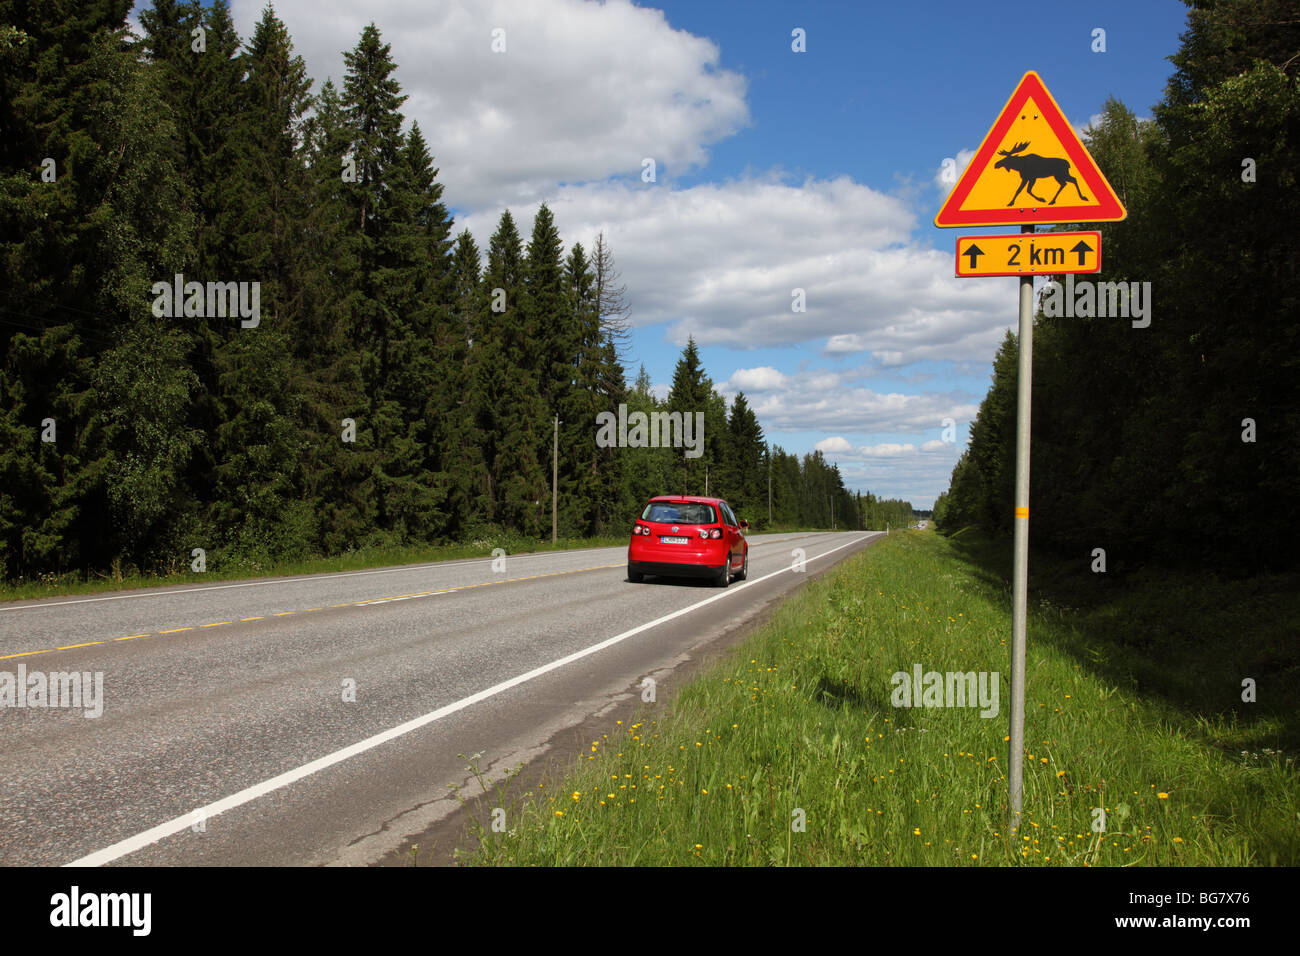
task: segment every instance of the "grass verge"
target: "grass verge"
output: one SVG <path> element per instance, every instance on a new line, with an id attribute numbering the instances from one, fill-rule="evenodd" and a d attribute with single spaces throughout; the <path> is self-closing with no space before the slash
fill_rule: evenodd
<path id="1" fill-rule="evenodd" d="M 199 573 L 183 570 L 156 574 L 131 571 L 99 576 L 88 580 L 79 572 L 43 576 L 37 580 L 0 583 L 0 601 L 25 600 L 54 596 L 263 577 L 277 577 L 357 570 L 472 558 L 491 557 L 493 548 L 502 547 L 509 555 L 627 545 L 627 536 L 562 539 L 554 544 L 510 535 L 502 535 L 464 543 L 359 549 L 335 556 L 279 560 L 253 557 L 241 558 L 209 556 L 206 571 Z"/>
<path id="2" fill-rule="evenodd" d="M 1087 608 L 1070 608 L 1031 594 L 1023 825 L 1014 837 L 1005 825 L 1010 591 L 990 554 L 1010 548 L 918 532 L 896 535 L 840 566 L 785 603 L 736 653 L 684 688 L 658 718 L 635 719 L 594 741 L 569 778 L 522 795 L 504 790 L 485 802 L 506 807 L 505 832 L 495 832 L 486 809 L 459 861 L 471 865 L 1294 865 L 1300 861 L 1300 788 L 1292 749 L 1296 696 L 1293 661 L 1277 660 L 1297 604 L 1295 578 L 1213 585 L 1223 611 L 1208 626 L 1200 621 L 1201 602 L 1182 605 L 1140 584 Z M 996 718 L 969 707 L 894 708 L 892 674 L 923 671 L 1000 672 L 1001 691 Z M 1189 654 L 1187 665 L 1141 653 L 1167 650 L 1194 623 L 1205 649 Z M 1241 703 L 1242 675 L 1272 689 L 1273 703 Z M 1261 605 L 1275 615 L 1246 629 L 1230 614 Z M 1229 658 L 1210 659 L 1216 642 L 1238 648 Z M 1141 621 L 1141 641 L 1135 644 L 1128 620 Z M 1263 667 L 1253 676 L 1239 669 L 1242 660 Z"/>

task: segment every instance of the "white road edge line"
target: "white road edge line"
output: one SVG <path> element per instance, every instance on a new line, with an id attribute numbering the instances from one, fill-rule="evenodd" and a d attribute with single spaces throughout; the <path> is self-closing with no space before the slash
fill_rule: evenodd
<path id="1" fill-rule="evenodd" d="M 209 819 L 409 733 L 422 727 L 636 635 L 778 575 L 793 572 L 792 568 L 785 567 L 758 578 L 734 585 L 713 596 L 660 617 L 421 716 L 255 785 L 64 865 L 68 867 L 90 867 L 101 866 L 133 853 L 187 828 L 197 819 Z M 882 533 L 874 532 L 806 560 L 810 563 Z"/>

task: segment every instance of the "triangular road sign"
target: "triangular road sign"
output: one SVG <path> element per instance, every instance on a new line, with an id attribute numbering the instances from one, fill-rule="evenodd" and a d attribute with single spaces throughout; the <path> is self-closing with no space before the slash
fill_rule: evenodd
<path id="1" fill-rule="evenodd" d="M 1126 210 L 1037 74 L 1031 71 L 1024 75 L 934 220 L 938 227 L 1014 225 L 1117 221 L 1126 218 Z"/>

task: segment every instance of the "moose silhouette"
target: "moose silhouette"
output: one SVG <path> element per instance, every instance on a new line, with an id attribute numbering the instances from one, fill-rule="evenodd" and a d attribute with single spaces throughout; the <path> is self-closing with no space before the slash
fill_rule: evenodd
<path id="1" fill-rule="evenodd" d="M 1085 202 L 1090 201 L 1082 193 L 1077 181 L 1070 173 L 1070 164 L 1067 159 L 1044 157 L 1034 154 L 1020 154 L 1030 144 L 1027 140 L 1008 150 L 1001 150 L 997 153 L 1003 157 L 994 165 L 995 169 L 1009 169 L 1020 173 L 1021 181 L 1008 206 L 1013 206 L 1023 189 L 1033 198 L 1048 205 L 1054 205 L 1058 196 L 1067 183 L 1074 184 L 1081 200 Z M 1045 200 L 1033 193 L 1033 186 L 1039 178 L 1056 178 L 1059 188 L 1050 201 Z"/>

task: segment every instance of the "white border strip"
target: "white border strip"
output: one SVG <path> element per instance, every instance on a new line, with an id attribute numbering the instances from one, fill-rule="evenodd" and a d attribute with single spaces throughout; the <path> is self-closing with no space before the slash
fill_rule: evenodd
<path id="1" fill-rule="evenodd" d="M 427 725 L 636 635 L 778 575 L 793 571 L 784 567 L 774 572 L 730 587 L 713 596 L 648 622 L 493 686 L 255 785 L 64 865 L 70 867 L 86 867 L 101 866 L 135 852 L 189 827 L 195 819 L 208 819 L 261 797 Z M 871 538 L 875 532 L 808 559 L 814 561 Z"/>

